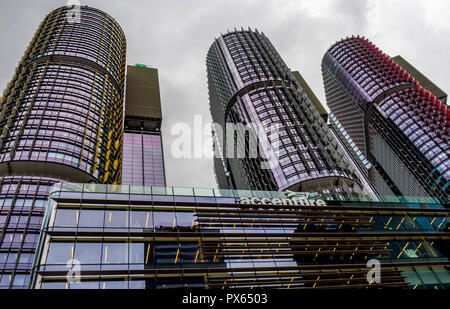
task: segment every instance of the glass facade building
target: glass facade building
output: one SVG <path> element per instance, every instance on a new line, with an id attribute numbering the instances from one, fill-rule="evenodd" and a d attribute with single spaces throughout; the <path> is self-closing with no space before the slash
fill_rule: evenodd
<path id="1" fill-rule="evenodd" d="M 104 289 L 124 288 L 135 289 L 202 288 L 275 288 L 298 289 L 349 288 L 381 288 L 438 289 L 450 287 L 449 258 L 449 210 L 443 207 L 437 199 L 387 196 L 381 201 L 371 195 L 358 195 L 298 193 L 294 196 L 280 192 L 163 187 L 150 187 L 63 183 L 52 188 L 34 265 L 31 287 L 41 289 L 77 289 L 81 288 Z M 368 267 L 366 262 L 374 258 L 381 262 L 381 282 L 371 282 L 367 280 Z M 73 280 L 67 280 L 68 266 L 76 265 Z"/>
<path id="2" fill-rule="evenodd" d="M 106 13 L 89 7 L 80 7 L 80 21 L 69 22 L 68 15 L 70 7 L 63 7 L 50 12 L 38 28 L 1 99 L 0 130 L 0 288 L 22 288 L 27 286 L 31 264 L 40 230 L 40 224 L 45 211 L 44 205 L 51 185 L 62 181 L 120 184 L 120 169 L 122 146 L 123 103 L 126 41 L 120 26 Z"/>
<path id="3" fill-rule="evenodd" d="M 439 97 L 444 98 L 439 90 L 415 70 L 410 74 L 392 58 L 387 55 L 366 38 L 354 35 L 335 44 L 325 54 L 322 65 L 323 78 L 328 105 L 332 113 L 330 118 L 336 131 L 357 160 L 356 161 L 380 194 L 387 195 L 428 196 L 439 198 L 444 203 L 449 203 L 450 185 L 450 148 L 449 143 L 450 109 Z M 425 82 L 437 95 L 424 87 L 420 82 Z M 412 69 L 410 65 L 403 61 L 407 69 Z"/>
<path id="4" fill-rule="evenodd" d="M 213 133 L 216 155 L 214 164 L 217 181 L 221 188 L 227 188 L 278 191 L 288 190 L 295 191 L 359 191 L 358 184 L 353 167 L 343 154 L 342 150 L 330 132 L 323 117 L 302 87 L 297 79 L 283 61 L 267 37 L 257 31 L 243 30 L 228 33 L 216 39 L 208 51 L 207 60 L 207 70 L 211 115 L 217 127 L 222 127 L 222 135 L 216 128 Z M 263 129 L 258 136 L 258 145 L 261 152 L 256 156 L 252 156 L 252 146 L 228 132 L 226 124 L 241 125 L 249 127 L 258 126 Z M 235 145 L 237 146 L 238 154 L 229 151 Z M 279 127 L 278 134 L 273 134 L 273 127 Z M 269 168 L 262 168 L 267 161 L 271 164 Z M 228 139 L 234 142 L 229 144 Z"/>

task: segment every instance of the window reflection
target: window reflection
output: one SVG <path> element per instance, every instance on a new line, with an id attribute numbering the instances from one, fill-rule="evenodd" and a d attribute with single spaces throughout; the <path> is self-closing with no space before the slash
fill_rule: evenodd
<path id="1" fill-rule="evenodd" d="M 139 228 L 143 229 L 152 228 L 153 226 L 153 219 L 152 212 L 148 211 L 136 211 L 134 210 L 130 212 L 130 224 L 132 228 Z"/>
<path id="2" fill-rule="evenodd" d="M 43 281 L 40 287 L 42 289 L 67 289 L 67 285 L 66 282 L 47 282 Z"/>
<path id="3" fill-rule="evenodd" d="M 102 281 L 104 282 L 100 282 L 100 289 L 127 289 L 128 287 L 128 282 L 126 281 Z"/>
<path id="4" fill-rule="evenodd" d="M 176 215 L 176 223 L 177 227 L 181 227 L 185 228 L 189 227 L 190 228 L 194 228 L 195 224 L 195 217 L 193 212 L 177 212 Z"/>
<path id="5" fill-rule="evenodd" d="M 77 226 L 79 219 L 79 210 L 67 209 L 58 209 L 56 214 L 55 221 L 55 226 Z"/>
<path id="6" fill-rule="evenodd" d="M 153 211 L 154 219 L 154 226 L 157 228 L 175 228 L 176 224 L 176 220 L 175 213 L 172 211 L 155 211 L 154 213 Z"/>
<path id="7" fill-rule="evenodd" d="M 109 210 L 105 212 L 105 227 L 121 227 L 125 228 L 128 227 L 128 213 L 127 211 L 115 210 Z"/>
<path id="8" fill-rule="evenodd" d="M 72 260 L 74 249 L 74 244 L 72 243 L 52 242 L 49 247 L 48 252 L 46 264 L 66 264 L 71 258 Z"/>
<path id="9" fill-rule="evenodd" d="M 132 264 L 144 264 L 146 255 L 145 250 L 145 244 L 143 243 L 130 243 L 129 248 L 129 263 Z"/>
<path id="10" fill-rule="evenodd" d="M 99 264 L 102 254 L 101 255 L 102 249 L 102 244 L 100 243 L 77 243 L 76 246 L 75 250 L 74 259 L 78 260 L 82 264 Z"/>
<path id="11" fill-rule="evenodd" d="M 126 243 L 106 243 L 105 245 L 104 243 L 103 256 L 102 263 L 128 263 L 128 244 Z"/>
<path id="12" fill-rule="evenodd" d="M 92 210 L 84 209 L 80 211 L 79 226 L 80 227 L 103 227 L 104 217 L 104 211 L 100 210 Z"/>
<path id="13" fill-rule="evenodd" d="M 73 282 L 68 286 L 65 288 L 74 289 L 99 289 L 99 282 L 97 281 L 84 281 L 80 282 Z"/>

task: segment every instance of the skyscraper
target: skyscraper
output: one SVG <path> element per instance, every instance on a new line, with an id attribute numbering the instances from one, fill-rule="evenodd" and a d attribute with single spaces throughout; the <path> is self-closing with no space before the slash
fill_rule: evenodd
<path id="1" fill-rule="evenodd" d="M 450 110 L 444 102 L 446 95 L 402 58 L 395 58 L 406 67 L 400 66 L 395 60 L 384 53 L 366 38 L 359 36 L 345 39 L 333 45 L 325 54 L 322 65 L 323 78 L 328 105 L 332 113 L 330 119 L 338 132 L 356 157 L 359 164 L 376 188 L 379 193 L 387 195 L 428 196 L 436 197 L 447 203 L 450 192 L 450 151 L 449 140 Z M 427 90 L 421 83 L 425 83 L 431 90 Z"/>
<path id="2" fill-rule="evenodd" d="M 156 186 L 164 187 L 166 183 L 165 180 L 164 163 L 161 130 L 162 117 L 158 75 L 157 69 L 148 67 L 142 64 L 138 64 L 134 66 L 127 66 L 125 109 L 124 145 L 122 165 L 122 184 L 129 185 Z"/>
<path id="3" fill-rule="evenodd" d="M 210 107 L 213 120 L 224 133 L 214 130 L 215 148 L 217 156 L 215 160 L 215 172 L 220 188 L 231 188 L 261 190 L 321 191 L 337 190 L 350 191 L 358 188 L 353 169 L 334 138 L 329 131 L 325 121 L 302 86 L 283 61 L 267 37 L 257 31 L 243 30 L 228 33 L 216 39 L 210 48 L 207 57 L 207 65 Z M 264 129 L 258 140 L 261 152 L 256 156 L 251 156 L 252 146 L 228 132 L 226 124 L 254 126 L 263 126 Z M 236 144 L 241 156 L 234 155 L 229 148 Z M 268 128 L 276 124 L 279 128 L 278 135 Z M 264 164 L 266 159 L 271 163 L 269 167 Z M 232 145 L 225 141 L 229 139 L 233 140 Z"/>
<path id="4" fill-rule="evenodd" d="M 113 18 L 99 10 L 87 7 L 80 7 L 79 18 L 71 19 L 71 7 L 62 7 L 49 13 L 38 28 L 3 95 L 1 101 L 0 128 L 1 132 L 0 143 L 0 288 L 17 288 L 26 287 L 36 244 L 40 230 L 44 207 L 50 187 L 55 183 L 68 181 L 90 183 L 119 183 L 121 166 L 125 61 L 126 43 L 123 31 Z"/>

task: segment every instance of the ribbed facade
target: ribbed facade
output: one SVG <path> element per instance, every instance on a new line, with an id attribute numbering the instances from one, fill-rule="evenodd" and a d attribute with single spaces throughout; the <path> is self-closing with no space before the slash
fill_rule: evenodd
<path id="1" fill-rule="evenodd" d="M 119 25 L 107 13 L 88 7 L 81 7 L 80 22 L 71 23 L 68 19 L 69 7 L 63 7 L 50 12 L 39 27 L 30 43 L 1 99 L 0 130 L 0 188 L 1 192 L 0 239 L 0 287 L 18 288 L 26 286 L 31 265 L 29 260 L 33 254 L 39 231 L 41 218 L 45 210 L 43 203 L 52 184 L 62 181 L 71 181 L 105 183 L 119 183 L 122 147 L 123 103 L 126 43 L 124 34 Z"/>
<path id="2" fill-rule="evenodd" d="M 331 135 L 322 117 L 266 36 L 258 31 L 244 30 L 225 34 L 215 40 L 207 55 L 207 66 L 210 106 L 213 121 L 225 129 L 225 124 L 263 125 L 266 133 L 260 136 L 259 143 L 269 147 L 263 147 L 264 156 L 253 158 L 249 155 L 250 149 L 237 139 L 235 144 L 245 155 L 239 158 L 230 158 L 227 154 L 226 132 L 222 143 L 216 139 L 216 152 L 220 155 L 215 160 L 216 176 L 220 185 L 227 184 L 229 188 L 261 190 L 325 191 L 332 189 L 340 190 L 344 187 L 354 186 L 354 173 L 349 163 L 345 158 L 335 139 Z M 270 158 L 276 163 L 268 169 L 263 169 L 263 157 Z M 279 125 L 279 135 L 271 135 L 269 125 Z"/>
<path id="3" fill-rule="evenodd" d="M 334 126 L 343 128 L 347 134 L 347 145 L 359 159 L 359 165 L 365 166 L 367 174 L 377 186 L 381 194 L 390 194 L 416 196 L 433 196 L 447 202 L 450 194 L 450 148 L 449 143 L 450 109 L 430 91 L 426 89 L 409 73 L 367 39 L 359 36 L 345 39 L 332 46 L 327 52 L 323 60 L 322 69 L 327 102 L 332 113 L 330 117 Z M 384 179 L 385 184 L 380 184 L 380 179 Z"/>

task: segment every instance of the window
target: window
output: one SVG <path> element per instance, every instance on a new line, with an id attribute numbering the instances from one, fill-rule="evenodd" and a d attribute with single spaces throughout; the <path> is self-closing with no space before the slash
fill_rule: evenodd
<path id="1" fill-rule="evenodd" d="M 13 287 L 23 287 L 27 286 L 28 282 L 29 276 L 25 274 L 16 274 L 14 277 L 13 283 Z"/>
<path id="2" fill-rule="evenodd" d="M 128 281 L 102 281 L 104 282 L 100 282 L 100 289 L 127 289 L 128 287 Z"/>
<path id="3" fill-rule="evenodd" d="M 154 213 L 153 211 L 154 219 L 154 226 L 157 228 L 165 228 L 169 227 L 173 228 L 176 226 L 176 222 L 175 213 L 172 211 L 165 211 L 167 212 L 161 211 L 155 211 Z"/>
<path id="4" fill-rule="evenodd" d="M 39 287 L 42 289 L 66 289 L 66 282 L 42 282 L 41 286 Z"/>
<path id="5" fill-rule="evenodd" d="M 153 227 L 153 219 L 152 212 L 150 211 L 140 211 L 134 210 L 130 212 L 130 227 L 133 228 L 147 229 Z"/>
<path id="6" fill-rule="evenodd" d="M 79 223 L 79 227 L 103 227 L 104 213 L 104 211 L 100 210 L 81 210 L 80 213 Z"/>
<path id="7" fill-rule="evenodd" d="M 72 259 L 72 256 L 74 248 L 74 244 L 72 243 L 52 242 L 49 247 L 48 252 L 48 254 L 46 264 L 66 264 L 67 262 L 68 261 Z"/>
<path id="8" fill-rule="evenodd" d="M 176 215 L 176 225 L 179 227 L 193 227 L 195 222 L 194 223 L 195 217 L 193 212 L 177 212 Z"/>
<path id="9" fill-rule="evenodd" d="M 109 210 L 105 212 L 105 227 L 122 227 L 124 228 L 128 227 L 128 211 L 114 210 Z"/>
<path id="10" fill-rule="evenodd" d="M 129 263 L 132 264 L 144 264 L 147 257 L 147 253 L 145 248 L 150 249 L 143 243 L 130 243 L 129 246 Z"/>
<path id="11" fill-rule="evenodd" d="M 82 265 L 85 264 L 99 264 L 101 259 L 102 253 L 102 244 L 100 243 L 77 243 L 76 245 L 74 259 L 79 260 Z"/>
<path id="12" fill-rule="evenodd" d="M 55 221 L 55 226 L 77 226 L 79 219 L 79 210 L 67 209 L 58 209 L 56 214 Z"/>
<path id="13" fill-rule="evenodd" d="M 102 263 L 128 263 L 128 244 L 126 243 L 105 243 L 103 247 L 103 254 Z"/>

